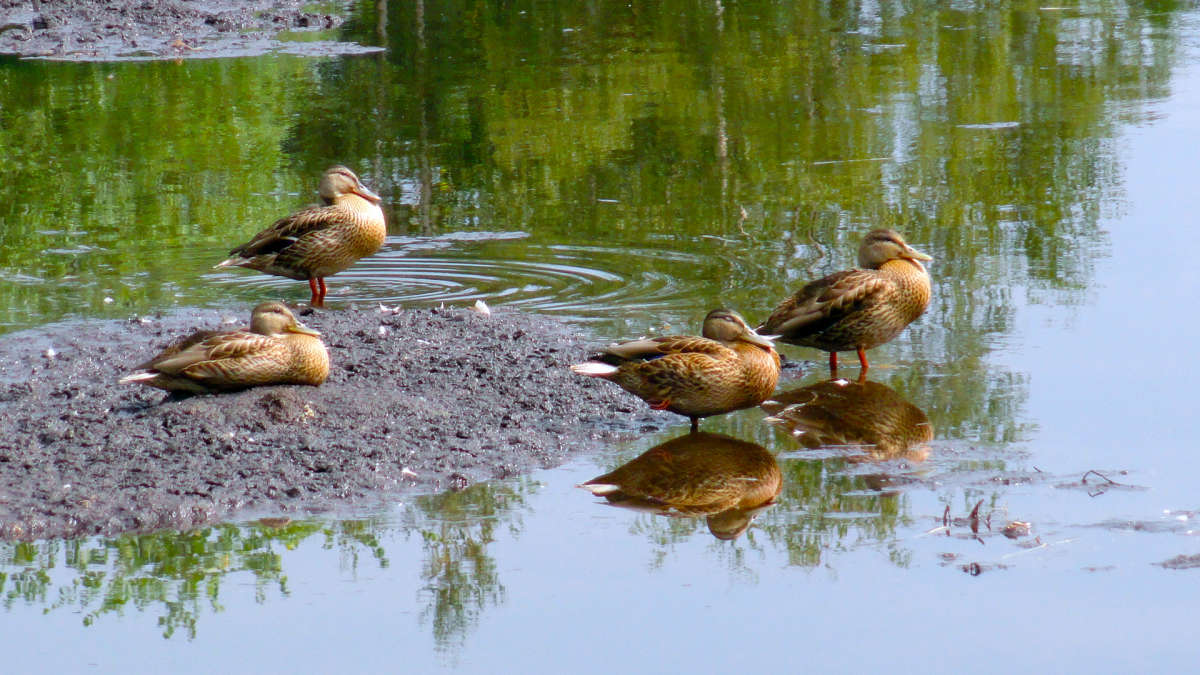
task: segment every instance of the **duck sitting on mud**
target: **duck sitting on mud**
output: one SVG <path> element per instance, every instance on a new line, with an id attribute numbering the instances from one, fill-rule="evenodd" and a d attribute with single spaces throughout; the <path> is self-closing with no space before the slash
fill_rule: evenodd
<path id="1" fill-rule="evenodd" d="M 374 253 L 383 245 L 386 235 L 386 226 L 378 195 L 364 186 L 350 169 L 339 165 L 327 169 L 320 180 L 319 194 L 326 205 L 307 208 L 281 219 L 257 234 L 248 242 L 232 250 L 229 258 L 214 267 L 240 266 L 271 274 L 309 282 L 312 307 L 323 307 L 327 289 L 324 278 L 345 270 L 360 258 Z"/>
<path id="2" fill-rule="evenodd" d="M 809 283 L 779 305 L 757 330 L 765 334 L 776 335 L 779 342 L 817 348 L 829 352 L 831 376 L 836 377 L 838 351 L 857 350 L 864 376 L 869 367 L 865 351 L 890 341 L 924 312 L 931 298 L 931 278 L 920 261 L 931 261 L 931 257 L 914 249 L 893 229 L 877 229 L 868 233 L 860 245 L 858 256 L 859 269 L 841 271 Z"/>
<path id="3" fill-rule="evenodd" d="M 138 366 L 136 372 L 119 379 L 120 384 L 136 383 L 176 392 L 209 393 L 238 390 L 261 385 L 282 384 L 321 385 L 329 374 L 329 356 L 319 333 L 299 323 L 284 304 L 268 301 L 253 308 L 250 330 L 220 331 L 199 331 L 173 343 L 152 359 Z"/>
<path id="4" fill-rule="evenodd" d="M 717 309 L 706 315 L 701 336 L 670 336 L 638 340 L 612 345 L 588 362 L 571 366 L 572 371 L 578 374 L 610 380 L 646 401 L 654 409 L 667 410 L 690 418 L 692 431 L 697 431 L 700 418 L 757 406 L 773 393 L 778 379 L 780 360 L 771 340 L 755 332 L 738 313 L 727 309 Z"/>

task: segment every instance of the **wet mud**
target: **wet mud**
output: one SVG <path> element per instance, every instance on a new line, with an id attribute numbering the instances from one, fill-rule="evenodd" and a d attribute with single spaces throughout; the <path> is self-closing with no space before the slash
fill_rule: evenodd
<path id="1" fill-rule="evenodd" d="M 499 311 L 489 317 L 466 309 L 393 310 L 373 308 L 319 311 L 301 319 L 324 334 L 334 365 L 323 386 L 268 386 L 229 394 L 180 397 L 150 387 L 117 384 L 117 379 L 175 338 L 196 328 L 227 329 L 248 323 L 249 307 L 227 310 L 187 310 L 160 317 L 62 323 L 0 337 L 0 538 L 28 539 L 195 527 L 246 512 L 274 514 L 327 510 L 408 491 L 456 490 L 476 481 L 505 477 L 563 462 L 571 453 L 590 451 L 630 430 L 658 428 L 679 420 L 668 413 L 650 411 L 635 398 L 608 383 L 573 375 L 567 366 L 584 358 L 593 343 L 552 318 Z"/>
<path id="2" fill-rule="evenodd" d="M 343 24 L 344 16 L 308 11 L 313 5 L 299 0 L 179 0 L 149 3 L 139 0 L 74 0 L 68 3 L 31 0 L 0 0 L 0 54 L 59 60 L 96 61 L 204 58 L 257 55 L 275 50 L 308 55 L 331 55 L 375 51 L 379 49 L 337 41 L 303 42 L 282 42 L 276 39 L 281 32 L 330 30 Z"/>

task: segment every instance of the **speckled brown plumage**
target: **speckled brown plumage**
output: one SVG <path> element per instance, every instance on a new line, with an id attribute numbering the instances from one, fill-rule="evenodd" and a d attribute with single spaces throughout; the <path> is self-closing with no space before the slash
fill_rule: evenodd
<path id="1" fill-rule="evenodd" d="M 323 174 L 319 192 L 326 205 L 310 207 L 279 220 L 253 237 L 250 241 L 232 250 L 229 258 L 215 267 L 241 266 L 280 276 L 309 281 L 313 306 L 322 306 L 327 290 L 324 279 L 345 269 L 359 259 L 375 252 L 383 245 L 386 235 L 386 227 L 378 195 L 362 185 L 357 176 L 344 166 L 333 166 Z"/>
<path id="2" fill-rule="evenodd" d="M 924 312 L 931 298 L 930 278 L 920 261 L 929 261 L 931 257 L 912 248 L 895 231 L 882 229 L 869 232 L 859 248 L 859 269 L 838 272 L 806 285 L 779 305 L 757 330 L 765 335 L 777 335 L 780 342 L 817 348 L 830 352 L 830 368 L 836 373 L 838 351 L 857 350 L 864 374 L 869 367 L 865 351 L 893 339 L 908 325 Z"/>
<path id="3" fill-rule="evenodd" d="M 201 331 L 177 341 L 148 361 L 136 367 L 136 372 L 121 379 L 119 383 L 137 383 L 171 391 L 212 393 L 272 384 L 296 384 L 319 385 L 327 378 L 329 370 L 328 353 L 318 334 L 299 323 L 283 303 L 269 302 L 254 307 L 249 331 Z"/>
<path id="4" fill-rule="evenodd" d="M 697 432 L 673 439 L 657 446 L 610 472 L 587 481 L 579 486 L 616 504 L 655 512 L 689 516 L 707 516 L 711 532 L 721 539 L 732 539 L 744 531 L 756 513 L 773 502 L 781 489 L 782 475 L 776 459 L 762 446 L 720 434 Z"/>
<path id="5" fill-rule="evenodd" d="M 906 458 L 913 461 L 923 460 L 928 453 L 927 443 L 933 439 L 933 429 L 925 413 L 888 386 L 872 381 L 848 382 L 844 380 L 831 380 L 778 393 L 761 406 L 769 414 L 768 421 L 786 427 L 801 445 L 808 448 L 843 445 L 868 445 L 871 456 L 876 459 Z"/>
<path id="6" fill-rule="evenodd" d="M 720 309 L 709 313 L 704 322 L 703 337 L 687 336 L 672 336 L 632 341 L 611 346 L 591 362 L 571 367 L 577 373 L 611 380 L 657 409 L 665 409 L 691 418 L 693 431 L 697 429 L 700 418 L 756 406 L 773 392 L 779 375 L 779 358 L 770 341 L 756 334 L 735 311 Z"/>

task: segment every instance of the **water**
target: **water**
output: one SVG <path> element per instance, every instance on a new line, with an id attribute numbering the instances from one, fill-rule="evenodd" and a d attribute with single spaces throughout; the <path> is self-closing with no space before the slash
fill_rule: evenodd
<path id="1" fill-rule="evenodd" d="M 893 225 L 933 258 L 934 302 L 920 322 L 872 355 L 871 379 L 926 415 L 934 438 L 882 459 L 854 445 L 808 449 L 757 409 L 705 421 L 704 429 L 761 445 L 778 458 L 783 492 L 734 542 L 716 540 L 704 521 L 614 509 L 574 486 L 685 432 L 685 424 L 533 476 L 284 523 L 249 520 L 188 533 L 0 544 L 0 622 L 12 670 L 287 670 L 610 670 L 616 662 L 638 671 L 762 667 L 827 670 L 1180 670 L 1194 663 L 1195 570 L 1164 569 L 1157 563 L 1200 552 L 1192 461 L 1193 294 L 1191 154 L 1200 131 L 1200 54 L 1193 8 L 1082 3 L 1061 7 L 830 7 L 825 3 L 542 7 L 363 3 L 346 35 L 387 53 L 325 60 L 285 56 L 177 63 L 77 64 L 0 61 L 0 146 L 5 148 L 0 215 L 0 325 L 13 330 L 73 316 L 120 316 L 172 306 L 307 298 L 304 283 L 210 267 L 246 235 L 312 198 L 318 173 L 334 160 L 352 166 L 391 206 L 387 249 L 331 280 L 331 301 L 509 305 L 568 318 L 601 342 L 651 332 L 693 330 L 707 309 L 724 303 L 757 320 L 801 281 L 849 266 L 860 234 L 874 224 Z M 821 381 L 823 354 L 785 347 L 810 368 L 781 392 Z M 1012 541 L 999 532 L 1011 520 L 1031 523 L 1031 533 Z"/>

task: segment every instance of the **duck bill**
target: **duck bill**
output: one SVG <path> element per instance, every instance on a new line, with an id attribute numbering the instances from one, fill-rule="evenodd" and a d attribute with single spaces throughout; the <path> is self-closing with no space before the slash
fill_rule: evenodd
<path id="1" fill-rule="evenodd" d="M 907 248 L 906 254 L 907 253 L 906 257 L 913 260 L 924 261 L 932 261 L 933 257 L 914 249 L 911 246 Z"/>
<path id="2" fill-rule="evenodd" d="M 774 349 L 773 336 L 764 336 L 751 329 L 742 336 L 742 339 L 748 342 L 765 348 Z"/>
<path id="3" fill-rule="evenodd" d="M 354 193 L 363 198 L 375 204 L 379 204 L 381 201 L 381 197 L 371 190 L 360 183 L 354 188 Z"/>
<path id="4" fill-rule="evenodd" d="M 320 337 L 321 333 L 308 327 L 303 324 L 297 322 L 287 328 L 288 332 L 307 335 L 315 337 Z"/>

